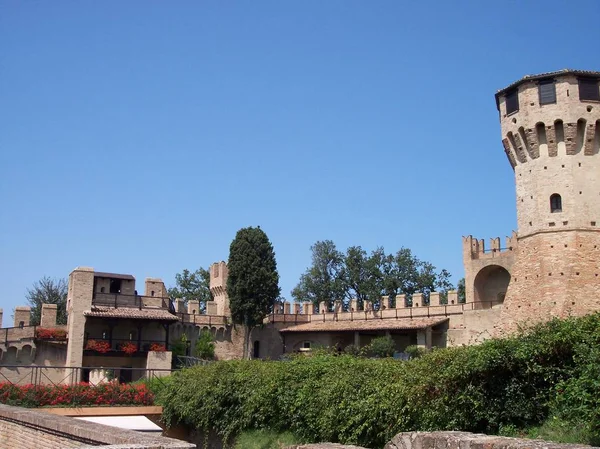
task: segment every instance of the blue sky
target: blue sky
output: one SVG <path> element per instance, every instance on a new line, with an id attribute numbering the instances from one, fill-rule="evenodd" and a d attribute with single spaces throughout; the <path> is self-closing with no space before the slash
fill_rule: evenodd
<path id="1" fill-rule="evenodd" d="M 331 239 L 342 249 L 355 244 L 371 250 L 380 245 L 392 252 L 405 245 L 418 256 L 452 272 L 454 283 L 463 276 L 461 236 L 471 234 L 481 238 L 509 235 L 516 225 L 513 174 L 502 150 L 494 92 L 526 74 L 569 68 L 599 70 L 600 4 L 597 0 L 563 1 L 305 1 L 299 2 L 5 1 L 0 4 L 0 278 L 4 325 L 9 325 L 13 307 L 23 304 L 26 288 L 43 276 L 66 277 L 75 266 L 93 266 L 96 270 L 134 274 L 140 286 L 147 276 L 159 277 L 172 286 L 175 273 L 227 259 L 229 245 L 239 227 L 260 225 L 269 236 L 276 250 L 282 290 L 286 298 L 310 260 L 309 246 L 318 240 Z"/>

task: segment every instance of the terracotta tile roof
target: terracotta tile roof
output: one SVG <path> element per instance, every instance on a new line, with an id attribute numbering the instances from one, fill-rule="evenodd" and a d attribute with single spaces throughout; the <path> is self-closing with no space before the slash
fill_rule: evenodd
<path id="1" fill-rule="evenodd" d="M 280 332 L 321 332 L 344 331 L 392 330 L 416 330 L 438 325 L 447 321 L 448 317 L 436 318 L 418 318 L 412 319 L 408 318 L 392 319 L 384 319 L 331 321 L 316 321 L 292 326 L 280 330 Z"/>
<path id="2" fill-rule="evenodd" d="M 93 306 L 91 310 L 84 312 L 84 316 L 114 318 L 126 318 L 133 319 L 152 320 L 175 321 L 179 319 L 177 316 L 173 315 L 166 310 L 162 309 L 152 309 L 146 308 L 142 309 L 136 308 L 117 308 L 97 307 Z"/>

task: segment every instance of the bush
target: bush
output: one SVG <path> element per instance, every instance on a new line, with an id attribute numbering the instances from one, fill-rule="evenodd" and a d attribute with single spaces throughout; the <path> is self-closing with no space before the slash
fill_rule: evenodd
<path id="1" fill-rule="evenodd" d="M 382 358 L 389 357 L 393 357 L 395 350 L 395 344 L 393 340 L 390 336 L 384 336 L 382 337 L 378 337 L 373 339 L 367 349 L 370 353 L 377 357 Z"/>
<path id="2" fill-rule="evenodd" d="M 327 441 L 379 448 L 398 432 L 416 430 L 457 430 L 495 434 L 502 430 L 530 428 L 544 424 L 555 412 L 566 420 L 585 419 L 590 441 L 595 435 L 599 412 L 597 395 L 600 370 L 600 313 L 577 319 L 557 320 L 538 326 L 525 335 L 499 340 L 491 340 L 476 346 L 435 350 L 407 362 L 390 359 L 364 359 L 346 355 L 335 356 L 316 354 L 308 358 L 293 358 L 288 362 L 241 361 L 219 362 L 174 373 L 161 395 L 164 419 L 169 423 L 181 422 L 201 430 L 214 430 L 223 437 L 231 439 L 242 431 L 266 429 L 276 432 L 290 431 L 302 441 Z"/>
<path id="3" fill-rule="evenodd" d="M 28 385 L 20 386 L 7 383 L 0 383 L 0 403 L 22 407 L 67 406 L 71 407 L 88 406 L 144 405 L 152 405 L 154 401 L 154 396 L 144 384 L 119 384 L 114 381 L 93 386 L 86 383 L 81 383 L 73 385 Z"/>
<path id="4" fill-rule="evenodd" d="M 428 352 L 425 348 L 420 347 L 416 345 L 410 345 L 405 348 L 404 352 L 409 355 L 410 358 L 418 358 L 422 356 Z"/>
<path id="5" fill-rule="evenodd" d="M 206 330 L 202 330 L 199 335 L 195 348 L 195 356 L 201 359 L 210 360 L 214 359 L 215 353 L 215 346 L 214 339 L 211 333 Z"/>

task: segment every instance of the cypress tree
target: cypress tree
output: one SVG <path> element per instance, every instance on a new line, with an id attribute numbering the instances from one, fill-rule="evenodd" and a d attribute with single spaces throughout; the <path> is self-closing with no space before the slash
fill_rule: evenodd
<path id="1" fill-rule="evenodd" d="M 243 358 L 247 358 L 250 332 L 253 328 L 262 325 L 264 319 L 272 310 L 275 301 L 280 294 L 279 279 L 273 247 L 266 234 L 258 227 L 247 227 L 239 230 L 231 244 L 228 263 L 229 276 L 227 282 L 227 289 L 232 317 L 234 324 L 240 324 L 245 326 Z"/>

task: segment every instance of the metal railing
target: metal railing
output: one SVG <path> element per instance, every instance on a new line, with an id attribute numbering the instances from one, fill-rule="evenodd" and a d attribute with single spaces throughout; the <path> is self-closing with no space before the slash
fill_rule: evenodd
<path id="1" fill-rule="evenodd" d="M 8 365 L 1 365 L 0 370 L 0 383 L 8 383 L 12 385 L 71 385 L 83 382 L 96 385 L 110 381 L 117 381 L 121 383 L 127 383 L 150 379 L 159 379 L 164 376 L 169 375 L 176 370 L 170 369 L 156 369 L 121 367 L 63 367 Z"/>

